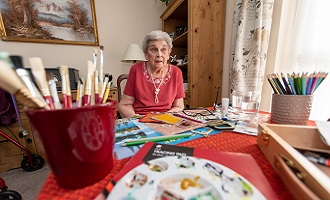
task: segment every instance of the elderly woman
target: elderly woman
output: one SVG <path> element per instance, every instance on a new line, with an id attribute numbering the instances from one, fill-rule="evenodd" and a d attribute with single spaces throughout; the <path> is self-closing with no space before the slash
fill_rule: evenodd
<path id="1" fill-rule="evenodd" d="M 123 96 L 119 104 L 119 111 L 122 117 L 129 118 L 139 115 L 143 115 L 152 112 L 174 112 L 181 111 L 184 107 L 183 99 L 185 95 L 184 91 L 182 74 L 181 70 L 177 67 L 168 63 L 168 62 L 172 48 L 172 39 L 167 33 L 158 30 L 148 33 L 144 38 L 142 46 L 145 57 L 147 61 L 143 62 L 137 63 L 131 67 L 123 94 Z"/>

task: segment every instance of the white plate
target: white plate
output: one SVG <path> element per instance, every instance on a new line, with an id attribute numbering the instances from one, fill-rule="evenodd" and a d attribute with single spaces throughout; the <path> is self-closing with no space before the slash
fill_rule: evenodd
<path id="1" fill-rule="evenodd" d="M 188 200 L 201 199 L 205 200 L 236 199 L 266 199 L 259 190 L 243 177 L 234 171 L 218 163 L 204 159 L 193 157 L 176 157 L 164 157 L 155 159 L 136 167 L 126 174 L 115 186 L 106 200 L 159 200 L 163 199 L 176 200 Z"/>

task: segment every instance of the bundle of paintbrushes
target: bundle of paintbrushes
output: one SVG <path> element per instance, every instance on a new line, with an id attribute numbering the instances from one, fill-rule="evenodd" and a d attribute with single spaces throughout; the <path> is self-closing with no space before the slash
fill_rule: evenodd
<path id="1" fill-rule="evenodd" d="M 62 102 L 60 102 L 53 73 L 46 74 L 46 72 L 41 58 L 37 57 L 29 58 L 32 73 L 37 85 L 37 88 L 33 83 L 28 71 L 23 68 L 21 58 L 17 56 L 11 56 L 6 52 L 0 52 L 0 67 L 1 71 L 0 76 L 0 87 L 10 93 L 14 94 L 17 100 L 26 107 L 33 108 L 41 108 L 49 110 L 67 108 L 86 106 L 105 103 L 108 99 L 112 78 L 112 76 L 103 77 L 103 72 L 99 74 L 96 68 L 97 57 L 97 53 L 93 53 L 94 62 L 90 61 L 87 62 L 88 70 L 86 80 L 79 79 L 77 94 L 75 104 L 73 104 L 72 96 L 70 88 L 70 84 L 68 68 L 66 65 L 61 65 L 60 70 L 62 85 Z M 103 46 L 100 46 L 100 71 L 103 71 Z"/>
<path id="2" fill-rule="evenodd" d="M 309 74 L 307 72 L 305 73 L 294 73 L 290 74 L 288 73 L 286 77 L 282 72 L 281 75 L 275 73 L 267 75 L 266 76 L 266 77 L 272 88 L 275 94 L 288 95 L 312 95 L 327 76 L 329 74 L 324 72 L 313 73 Z"/>

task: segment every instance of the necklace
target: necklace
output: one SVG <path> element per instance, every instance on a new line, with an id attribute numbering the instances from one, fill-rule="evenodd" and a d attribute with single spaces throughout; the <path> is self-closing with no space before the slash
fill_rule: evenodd
<path id="1" fill-rule="evenodd" d="M 155 82 L 153 75 L 152 77 L 151 71 L 148 67 L 147 65 L 147 67 L 148 71 L 151 77 L 153 85 L 154 85 L 155 91 L 155 103 L 157 104 L 159 103 L 158 96 L 158 95 L 160 91 L 160 86 L 162 85 L 164 78 L 163 79 L 164 71 L 162 71 L 162 72 L 160 80 L 161 78 L 161 80 L 157 88 Z"/>

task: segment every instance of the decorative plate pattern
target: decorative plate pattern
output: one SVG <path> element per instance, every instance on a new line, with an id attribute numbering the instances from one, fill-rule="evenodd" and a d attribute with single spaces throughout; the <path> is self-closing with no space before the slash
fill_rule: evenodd
<path id="1" fill-rule="evenodd" d="M 200 199 L 207 200 L 234 199 L 266 199 L 259 190 L 243 177 L 234 171 L 220 164 L 209 160 L 193 157 L 164 157 L 151 160 L 147 163 L 142 164 L 136 167 L 126 174 L 115 186 L 106 200 L 194 200 Z"/>

